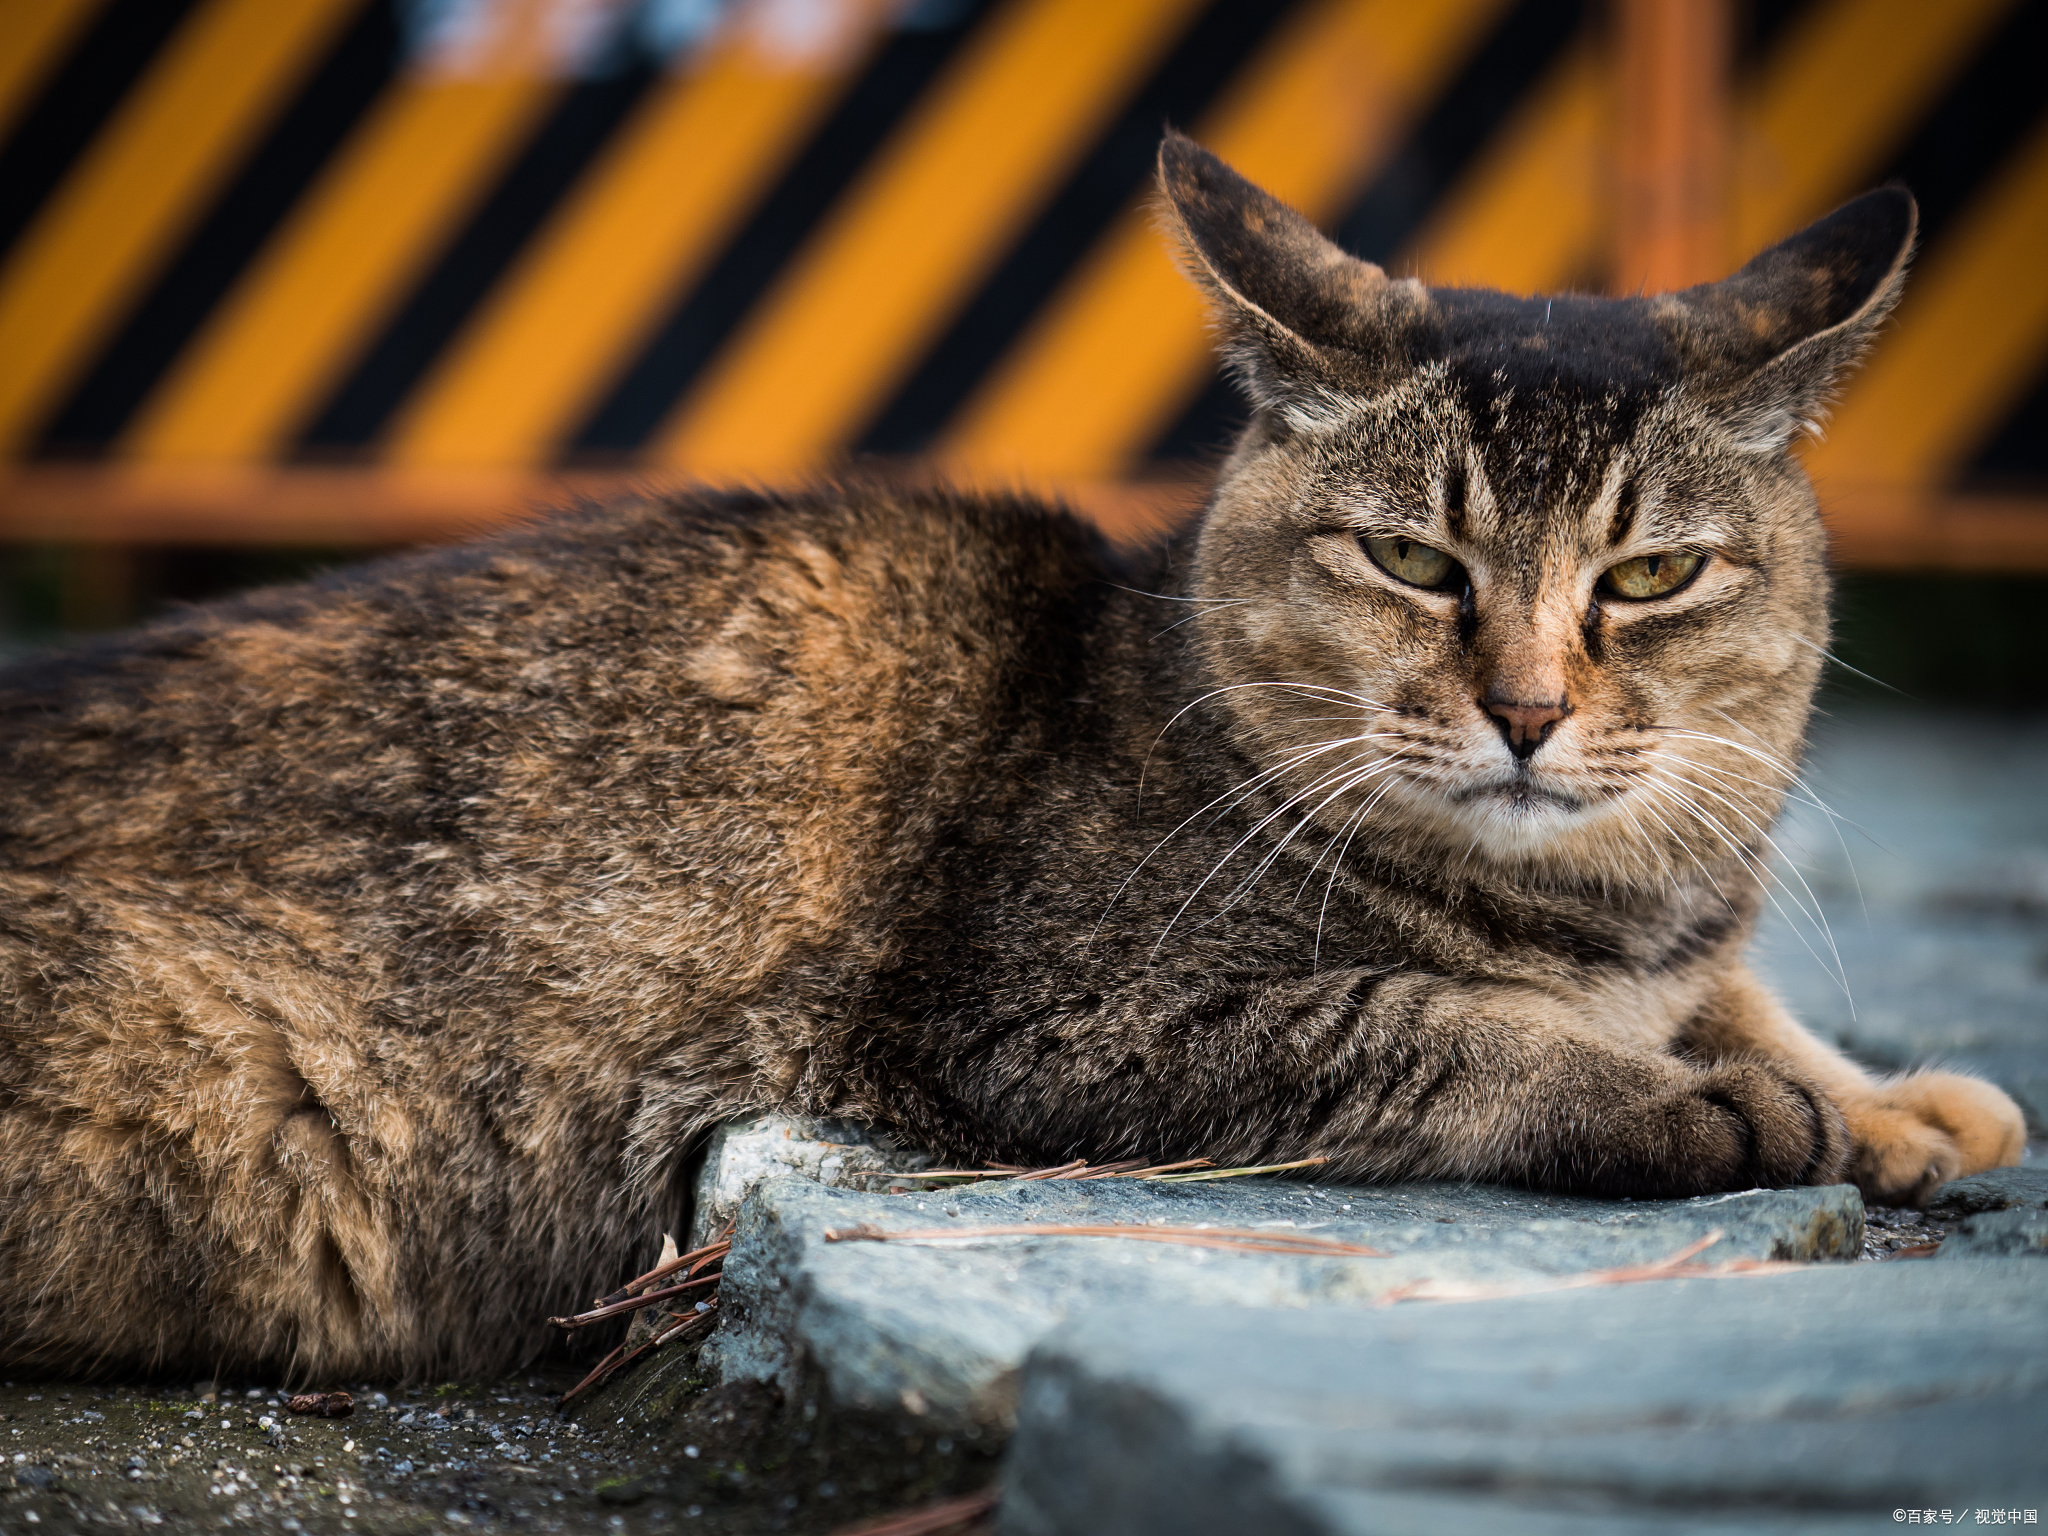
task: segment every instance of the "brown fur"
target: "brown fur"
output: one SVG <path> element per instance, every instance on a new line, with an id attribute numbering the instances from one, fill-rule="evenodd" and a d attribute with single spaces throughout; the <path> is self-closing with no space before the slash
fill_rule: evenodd
<path id="1" fill-rule="evenodd" d="M 1764 841 L 1796 762 L 1826 623 L 1821 536 L 1810 491 L 1784 449 L 1896 297 L 1913 215 L 1902 193 L 1863 199 L 1716 286 L 1646 301 L 1524 300 L 1389 281 L 1182 139 L 1162 163 L 1175 221 L 1259 409 L 1201 522 L 1173 544 L 1124 564 L 1056 508 L 879 485 L 622 502 L 528 531 L 202 610 L 0 676 L 0 1364 L 289 1368 L 323 1376 L 489 1370 L 532 1353 L 542 1313 L 593 1293 L 679 1215 L 683 1163 L 706 1126 L 767 1104 L 870 1118 L 956 1158 L 1326 1158 L 1342 1177 L 1473 1177 L 1639 1196 L 1841 1178 L 1891 1198 L 2015 1155 L 2018 1115 L 1996 1089 L 1935 1073 L 1882 1085 L 1802 1032 L 1742 968 Z M 1642 603 L 1600 597 L 1599 573 L 1635 553 L 1708 551 L 1691 584 Z M 1471 581 L 1440 592 L 1402 585 L 1365 550 L 1400 536 L 1455 554 Z"/>

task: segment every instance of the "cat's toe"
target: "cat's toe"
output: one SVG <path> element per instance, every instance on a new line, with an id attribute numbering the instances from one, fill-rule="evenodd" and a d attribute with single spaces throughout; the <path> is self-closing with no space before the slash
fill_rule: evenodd
<path id="1" fill-rule="evenodd" d="M 2025 1122 L 2016 1104 L 1996 1086 L 1958 1074 L 1928 1071 L 1891 1080 L 1843 1105 L 1855 1143 L 1854 1177 L 1866 1199 L 1885 1204 L 1921 1205 L 1949 1179 L 2017 1162 L 2025 1147 Z"/>

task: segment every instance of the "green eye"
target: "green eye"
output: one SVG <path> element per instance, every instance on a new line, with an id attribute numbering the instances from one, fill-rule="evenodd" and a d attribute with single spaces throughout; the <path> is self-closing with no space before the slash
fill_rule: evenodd
<path id="1" fill-rule="evenodd" d="M 1427 589 L 1442 589 L 1463 581 L 1464 571 L 1453 557 L 1438 549 L 1405 537 L 1368 537 L 1363 540 L 1366 551 L 1375 563 L 1398 580 Z"/>
<path id="2" fill-rule="evenodd" d="M 1636 600 L 1663 596 L 1683 585 L 1702 565 L 1704 556 L 1689 552 L 1669 552 L 1638 557 L 1622 562 L 1605 573 L 1599 583 L 1601 590 L 1615 596 Z"/>

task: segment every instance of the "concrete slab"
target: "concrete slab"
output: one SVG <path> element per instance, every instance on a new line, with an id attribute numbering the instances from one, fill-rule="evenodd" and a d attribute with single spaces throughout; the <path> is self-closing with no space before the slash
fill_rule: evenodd
<path id="1" fill-rule="evenodd" d="M 1725 1234 L 1706 1258 L 1853 1258 L 1862 1243 L 1862 1204 L 1852 1187 L 1744 1193 L 1677 1202 L 1600 1202 L 1463 1184 L 1361 1189 L 1264 1180 L 1180 1185 L 1127 1181 L 999 1183 L 907 1196 L 867 1195 L 786 1178 L 764 1182 L 746 1202 L 720 1294 L 727 1319 L 703 1355 L 722 1380 L 773 1380 L 787 1392 L 813 1374 L 836 1403 L 864 1410 L 901 1413 L 949 1429 L 1009 1424 L 1018 1366 L 1033 1345 L 1073 1316 L 1101 1305 L 1206 1302 L 1272 1307 L 1359 1306 L 1417 1280 L 1512 1281 L 1658 1260 L 1718 1229 Z M 1122 1239 L 1035 1236 L 932 1243 L 827 1242 L 826 1230 L 872 1224 L 886 1229 L 961 1228 L 1021 1223 L 1228 1227 L 1306 1233 L 1374 1247 L 1388 1256 L 1369 1259 L 1225 1252 Z"/>
<path id="2" fill-rule="evenodd" d="M 1865 1532 L 1927 1509 L 1968 1525 L 1978 1508 L 2038 1513 L 2048 1497 L 2048 1288 L 2030 1262 L 1818 1266 L 1799 1273 L 1567 1291 L 1468 1305 L 1409 1303 L 1382 1309 L 1103 1308 L 1076 1318 L 1038 1344 L 1024 1373 L 999 1526 L 1000 1536 L 1236 1536 L 1245 1531 L 1306 1536 L 1527 1532 Z"/>

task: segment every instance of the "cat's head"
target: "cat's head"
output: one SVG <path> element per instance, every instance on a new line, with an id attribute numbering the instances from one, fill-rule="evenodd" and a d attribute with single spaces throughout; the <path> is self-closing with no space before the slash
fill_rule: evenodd
<path id="1" fill-rule="evenodd" d="M 1234 732 L 1253 754 L 1317 824 L 1450 845 L 1483 861 L 1593 879 L 1653 879 L 1688 860 L 1756 848 L 1792 776 L 1827 633 L 1824 540 L 1811 489 L 1790 452 L 1897 298 L 1916 223 L 1912 199 L 1900 189 L 1870 193 L 1755 258 L 1727 280 L 1660 296 L 1519 298 L 1484 290 L 1432 289 L 1346 255 L 1306 221 L 1185 138 L 1170 137 L 1161 151 L 1161 183 L 1192 274 L 1215 303 L 1226 357 L 1255 407 L 1195 541 L 1191 596 L 1205 600 L 1198 639 Z"/>

